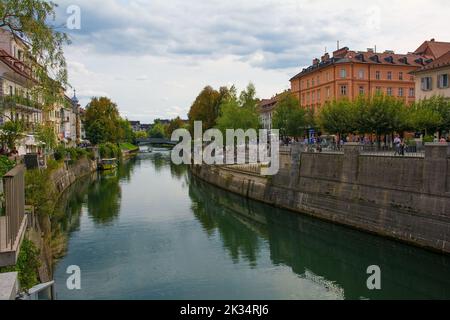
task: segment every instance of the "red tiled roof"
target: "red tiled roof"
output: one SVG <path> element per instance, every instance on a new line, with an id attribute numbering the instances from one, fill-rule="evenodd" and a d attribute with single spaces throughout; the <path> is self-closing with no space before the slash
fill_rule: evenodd
<path id="1" fill-rule="evenodd" d="M 425 41 L 414 53 L 416 54 L 425 55 L 431 58 L 436 59 L 442 56 L 447 53 L 450 49 L 450 42 L 438 42 L 433 39 L 433 40 L 429 41 Z"/>
<path id="2" fill-rule="evenodd" d="M 15 72 L 30 80 L 32 80 L 31 75 L 31 69 L 27 66 L 21 61 L 15 58 L 8 54 L 5 50 L 1 49 L 0 50 L 0 60 L 4 63 L 11 69 Z"/>
<path id="3" fill-rule="evenodd" d="M 430 58 L 412 53 L 404 54 L 397 54 L 390 52 L 379 53 L 371 52 L 361 52 L 351 51 L 344 47 L 343 49 L 339 50 L 338 54 L 335 53 L 333 57 L 327 60 L 323 61 L 304 69 L 298 74 L 291 79 L 291 81 L 322 68 L 335 64 L 344 63 L 357 63 L 381 65 L 400 66 L 409 66 L 419 68 L 431 62 Z"/>
<path id="4" fill-rule="evenodd" d="M 416 71 L 416 73 L 422 72 L 423 71 L 427 71 L 444 67 L 449 66 L 450 66 L 450 51 L 448 51 L 448 52 L 442 55 L 441 57 L 427 65 Z"/>

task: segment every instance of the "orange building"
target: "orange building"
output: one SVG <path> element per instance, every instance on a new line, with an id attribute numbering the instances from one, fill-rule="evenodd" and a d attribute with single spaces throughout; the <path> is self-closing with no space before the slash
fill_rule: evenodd
<path id="1" fill-rule="evenodd" d="M 415 101 L 415 77 L 409 73 L 421 68 L 436 59 L 440 51 L 432 48 L 439 43 L 439 49 L 443 46 L 450 46 L 450 43 L 435 42 L 431 40 L 424 43 L 415 53 L 397 54 L 392 51 L 386 51 L 382 53 L 378 53 L 371 49 L 364 52 L 351 51 L 346 47 L 333 52 L 333 56 L 326 54 L 320 59 L 314 59 L 311 66 L 304 69 L 290 80 L 292 93 L 297 96 L 302 107 L 309 108 L 316 110 L 326 102 L 336 99 L 347 98 L 352 100 L 361 95 L 373 95 L 378 93 L 403 98 L 407 104 Z"/>

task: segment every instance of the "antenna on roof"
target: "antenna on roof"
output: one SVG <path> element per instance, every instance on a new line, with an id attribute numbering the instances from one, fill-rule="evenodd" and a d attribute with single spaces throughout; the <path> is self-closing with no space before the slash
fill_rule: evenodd
<path id="1" fill-rule="evenodd" d="M 337 40 L 337 50 L 341 49 L 340 48 L 340 42 L 341 41 Z"/>

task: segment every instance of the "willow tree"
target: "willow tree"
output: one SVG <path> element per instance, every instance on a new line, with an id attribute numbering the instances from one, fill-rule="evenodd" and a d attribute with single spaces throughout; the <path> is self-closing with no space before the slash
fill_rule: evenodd
<path id="1" fill-rule="evenodd" d="M 23 0 L 0 0 L 0 27 L 5 30 L 10 32 L 12 36 L 16 41 L 24 44 L 28 50 L 25 54 L 32 70 L 32 74 L 34 79 L 33 83 L 32 94 L 35 99 L 39 98 L 44 105 L 51 105 L 56 102 L 60 102 L 62 98 L 61 92 L 61 88 L 67 86 L 67 68 L 63 50 L 63 46 L 70 43 L 67 34 L 58 30 L 59 26 L 55 25 L 56 17 L 55 10 L 58 5 L 51 1 Z"/>

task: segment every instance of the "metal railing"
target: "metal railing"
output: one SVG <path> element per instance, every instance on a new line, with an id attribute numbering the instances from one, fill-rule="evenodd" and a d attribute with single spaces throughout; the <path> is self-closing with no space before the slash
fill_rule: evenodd
<path id="1" fill-rule="evenodd" d="M 379 147 L 375 145 L 362 145 L 361 155 L 372 156 L 398 157 L 414 157 L 421 158 L 425 157 L 425 151 L 423 147 L 419 146 L 405 146 L 403 149 L 399 147 L 395 147 L 385 146 Z"/>
<path id="2" fill-rule="evenodd" d="M 0 251 L 12 251 L 25 217 L 24 209 L 25 205 L 24 186 L 24 165 L 18 165 L 6 174 L 3 178 L 3 184 L 5 207 L 5 215 L 0 218 Z"/>

